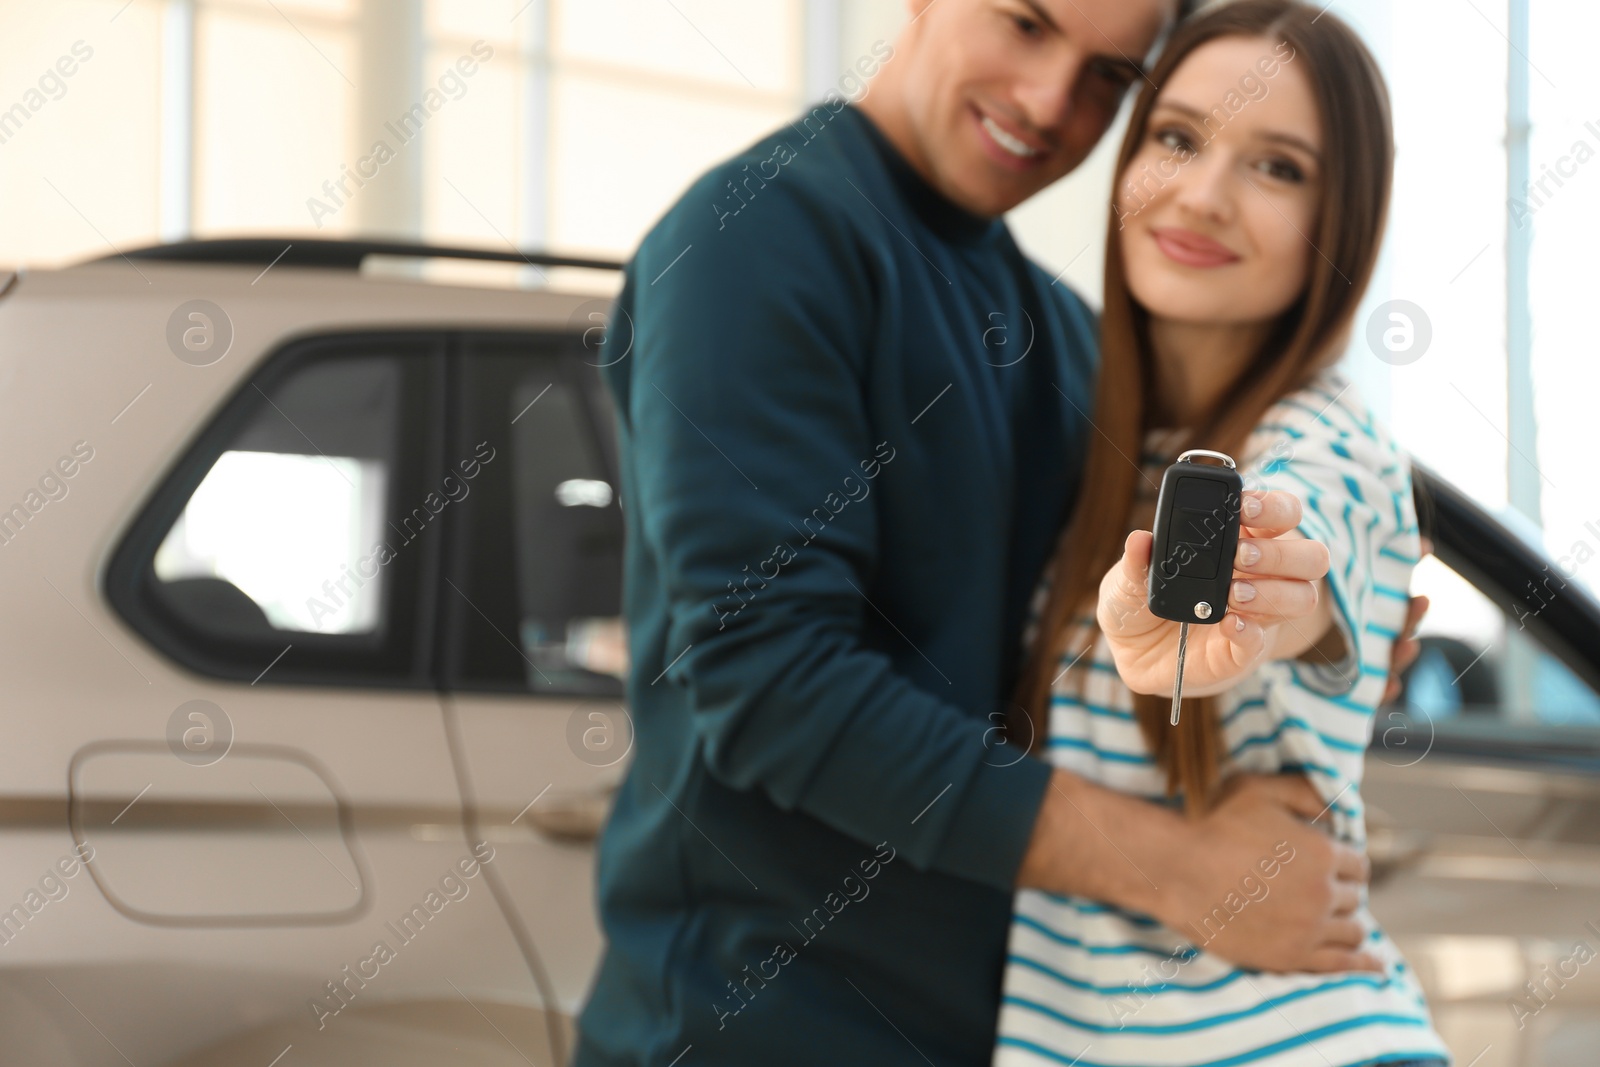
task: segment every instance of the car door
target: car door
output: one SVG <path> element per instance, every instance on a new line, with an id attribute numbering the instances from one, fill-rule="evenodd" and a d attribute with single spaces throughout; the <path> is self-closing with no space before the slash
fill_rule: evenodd
<path id="1" fill-rule="evenodd" d="M 499 849 L 496 865 L 547 978 L 545 995 L 575 1014 L 588 990 L 602 946 L 595 913 L 594 844 L 631 750 L 633 729 L 622 697 L 626 658 L 620 618 L 622 532 L 611 412 L 594 364 L 575 333 L 463 334 L 453 352 L 451 443 L 446 452 L 459 480 L 460 503 L 452 507 L 441 604 L 442 658 L 447 723 L 459 730 L 478 833 Z"/>
<path id="2" fill-rule="evenodd" d="M 1436 1021 L 1460 1062 L 1485 1067 L 1570 1067 L 1591 1064 L 1600 1041 L 1600 964 L 1589 962 L 1600 956 L 1600 619 L 1600 607 L 1557 561 L 1547 560 L 1445 483 L 1423 472 L 1437 555 L 1419 563 L 1412 589 L 1433 599 L 1421 629 L 1423 655 L 1407 673 L 1404 697 L 1379 713 L 1365 779 L 1374 874 L 1372 907 L 1424 981 Z"/>
<path id="3" fill-rule="evenodd" d="M 144 677 L 101 686 L 98 669 L 60 672 L 61 728 L 80 738 L 62 767 L 73 852 L 87 862 L 55 910 L 1 916 L 0 1031 L 15 1062 L 265 1064 L 294 1046 L 297 1063 L 402 1063 L 397 1046 L 414 1054 L 503 1044 L 483 995 L 527 975 L 484 877 L 494 851 L 468 840 L 436 684 L 437 598 L 444 508 L 445 337 L 426 333 L 356 333 L 288 343 L 248 375 L 141 504 L 106 567 L 102 590 L 119 619 L 148 646 L 127 662 Z"/>

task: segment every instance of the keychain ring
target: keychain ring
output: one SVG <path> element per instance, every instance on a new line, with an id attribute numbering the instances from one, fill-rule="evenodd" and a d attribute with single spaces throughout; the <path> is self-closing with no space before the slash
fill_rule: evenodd
<path id="1" fill-rule="evenodd" d="M 1233 458 L 1222 452 L 1204 449 L 1190 449 L 1179 455 L 1177 462 L 1187 462 L 1190 456 L 1202 456 L 1219 460 L 1230 469 L 1236 469 L 1236 464 Z"/>

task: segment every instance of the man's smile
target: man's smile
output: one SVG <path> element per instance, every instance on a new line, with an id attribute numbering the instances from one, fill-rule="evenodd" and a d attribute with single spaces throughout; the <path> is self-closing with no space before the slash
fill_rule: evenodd
<path id="1" fill-rule="evenodd" d="M 1049 155 L 1049 148 L 1031 143 L 1018 133 L 1004 126 L 992 116 L 975 107 L 973 111 L 980 132 L 980 139 L 991 157 L 1009 168 L 1021 170 L 1030 169 L 1037 165 Z"/>

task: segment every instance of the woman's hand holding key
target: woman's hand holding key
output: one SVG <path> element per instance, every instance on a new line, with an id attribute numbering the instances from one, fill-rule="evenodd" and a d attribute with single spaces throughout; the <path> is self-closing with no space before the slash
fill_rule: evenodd
<path id="1" fill-rule="evenodd" d="M 1242 524 L 1227 608 L 1228 617 L 1215 626 L 1191 627 L 1184 671 L 1184 696 L 1202 696 L 1222 692 L 1244 679 L 1285 644 L 1303 650 L 1321 635 L 1302 631 L 1318 612 L 1318 584 L 1329 569 L 1327 546 L 1297 534 L 1303 506 L 1294 494 L 1280 491 L 1245 491 L 1242 504 Z M 1179 624 L 1155 616 L 1148 608 L 1147 589 L 1152 533 L 1140 529 L 1127 536 L 1122 557 L 1101 581 L 1096 619 L 1105 635 L 1122 680 L 1136 693 L 1172 696 Z M 1278 639 L 1282 630 L 1289 630 L 1289 641 Z"/>

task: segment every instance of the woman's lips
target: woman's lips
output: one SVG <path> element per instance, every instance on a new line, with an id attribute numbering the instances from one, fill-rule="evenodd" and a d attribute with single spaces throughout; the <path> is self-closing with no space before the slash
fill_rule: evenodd
<path id="1" fill-rule="evenodd" d="M 1176 262 L 1186 266 L 1201 268 L 1217 267 L 1237 262 L 1241 257 L 1220 243 L 1195 232 L 1178 227 L 1154 228 L 1150 232 L 1158 247 L 1166 256 Z"/>

